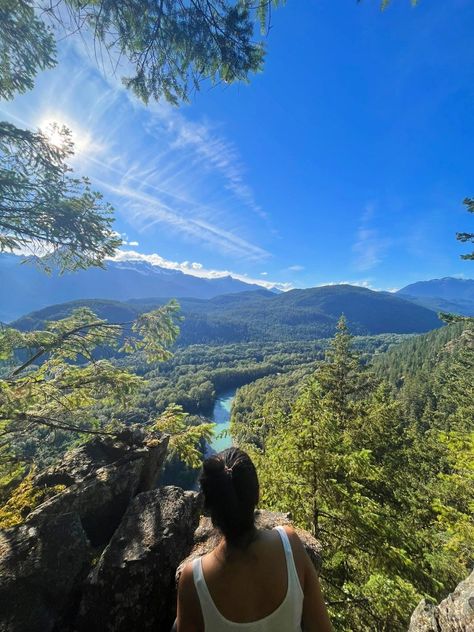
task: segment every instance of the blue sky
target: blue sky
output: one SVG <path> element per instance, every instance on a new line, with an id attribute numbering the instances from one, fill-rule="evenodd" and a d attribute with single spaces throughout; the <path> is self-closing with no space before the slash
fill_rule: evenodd
<path id="1" fill-rule="evenodd" d="M 145 107 L 121 87 L 118 78 L 104 75 L 92 57 L 78 42 L 61 43 L 59 66 L 40 75 L 33 91 L 1 106 L 1 113 L 14 122 L 43 128 L 53 119 L 71 126 L 76 144 L 75 171 L 88 176 L 116 209 L 116 228 L 126 241 L 121 258 L 138 257 L 203 276 L 216 276 L 225 271 L 282 287 L 304 287 L 348 281 L 377 289 L 395 289 L 417 280 L 456 275 L 473 277 L 474 267 L 458 257 L 466 248 L 454 240 L 456 231 L 473 230 L 472 217 L 463 209 L 462 198 L 474 194 L 474 47 L 472 43 L 474 3 L 468 0 L 421 0 L 414 9 L 408 0 L 396 0 L 382 13 L 378 1 L 292 0 L 273 14 L 264 73 L 253 77 L 250 84 L 202 89 L 189 105 L 176 109 L 161 103 Z"/>

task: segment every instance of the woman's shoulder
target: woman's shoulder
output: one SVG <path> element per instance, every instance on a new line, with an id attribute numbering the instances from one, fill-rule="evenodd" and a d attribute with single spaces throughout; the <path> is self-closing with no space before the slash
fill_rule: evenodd
<path id="1" fill-rule="evenodd" d="M 295 528 L 290 525 L 283 525 L 282 527 L 286 534 L 290 543 L 294 562 L 302 589 L 304 590 L 305 569 L 307 556 L 304 546 Z"/>
<path id="2" fill-rule="evenodd" d="M 193 571 L 194 563 L 194 559 L 184 565 L 181 571 L 178 582 L 178 630 L 189 630 L 194 632 L 198 630 L 204 630 L 203 625 L 202 614 L 199 599 L 194 582 L 194 575 Z"/>
<path id="3" fill-rule="evenodd" d="M 194 585 L 193 572 L 194 560 L 191 560 L 184 565 L 179 574 L 178 584 L 179 590 L 188 593 L 193 591 Z"/>
<path id="4" fill-rule="evenodd" d="M 298 550 L 304 548 L 302 543 L 295 529 L 292 525 L 286 524 L 279 527 L 279 528 L 284 530 L 289 540 L 293 550 Z"/>

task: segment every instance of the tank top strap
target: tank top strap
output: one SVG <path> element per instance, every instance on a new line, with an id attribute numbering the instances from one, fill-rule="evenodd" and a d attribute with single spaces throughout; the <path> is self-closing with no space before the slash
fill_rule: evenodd
<path id="1" fill-rule="evenodd" d="M 218 610 L 213 600 L 206 583 L 203 572 L 202 565 L 202 558 L 198 557 L 192 561 L 193 579 L 198 596 L 201 608 L 201 610 L 206 630 L 210 630 L 211 632 L 225 629 L 227 623 L 231 625 L 236 625 L 226 621 Z"/>
<path id="2" fill-rule="evenodd" d="M 278 526 L 273 528 L 279 533 L 285 553 L 287 565 L 289 588 L 293 588 L 303 593 L 301 585 L 294 560 L 293 553 L 290 541 L 286 532 L 283 526 Z"/>
<path id="3" fill-rule="evenodd" d="M 202 567 L 201 557 L 198 557 L 193 560 L 192 564 L 193 578 L 194 582 L 201 604 L 205 603 L 210 605 L 214 605 L 210 596 L 204 577 Z"/>

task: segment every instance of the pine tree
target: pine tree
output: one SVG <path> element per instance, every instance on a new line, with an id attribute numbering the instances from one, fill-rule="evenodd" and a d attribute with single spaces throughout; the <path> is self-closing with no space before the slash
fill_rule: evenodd
<path id="1" fill-rule="evenodd" d="M 311 530 L 323 545 L 325 562 L 322 576 L 336 628 L 343 630 L 406 630 L 407 618 L 420 595 L 414 584 L 431 584 L 423 569 L 417 570 L 411 556 L 416 548 L 410 536 L 400 524 L 399 515 L 402 500 L 395 483 L 398 479 L 399 464 L 397 457 L 403 449 L 401 421 L 399 407 L 390 396 L 388 388 L 378 381 L 353 350 L 345 319 L 341 317 L 336 333 L 326 357 L 295 403 L 288 417 L 277 410 L 266 418 L 268 430 L 263 447 L 253 450 L 257 463 L 261 482 L 263 503 L 274 509 L 290 512 L 296 524 Z"/>

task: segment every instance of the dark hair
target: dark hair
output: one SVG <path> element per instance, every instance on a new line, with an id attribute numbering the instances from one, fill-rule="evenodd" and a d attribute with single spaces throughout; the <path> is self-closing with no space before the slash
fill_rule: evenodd
<path id="1" fill-rule="evenodd" d="M 254 512 L 259 499 L 259 485 L 255 467 L 248 454 L 238 448 L 232 447 L 212 456 L 204 461 L 200 482 L 204 497 L 204 507 L 210 514 L 213 525 L 221 531 L 229 544 L 236 546 L 244 545 L 249 536 L 253 535 L 254 527 Z"/>

